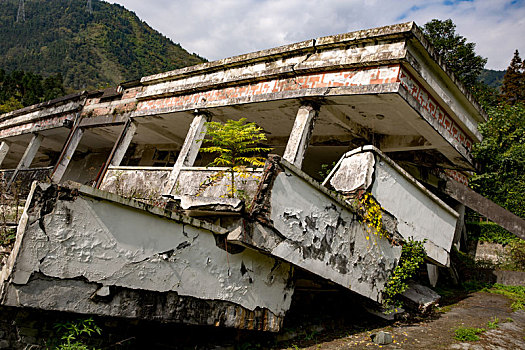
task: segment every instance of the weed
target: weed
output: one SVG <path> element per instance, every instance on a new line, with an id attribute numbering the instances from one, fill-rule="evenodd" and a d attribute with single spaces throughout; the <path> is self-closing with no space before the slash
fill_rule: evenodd
<path id="1" fill-rule="evenodd" d="M 385 308 L 394 311 L 396 308 L 401 306 L 399 301 L 394 300 L 396 296 L 404 292 L 408 287 L 407 280 L 415 275 L 420 265 L 423 263 L 426 256 L 425 250 L 423 246 L 424 242 L 416 241 L 411 238 L 408 241 L 404 243 L 399 263 L 394 270 L 388 281 L 384 290 L 383 291 L 383 304 Z"/>
<path id="2" fill-rule="evenodd" d="M 482 333 L 486 330 L 482 328 L 474 328 L 470 327 L 468 328 L 459 328 L 455 329 L 454 333 L 455 333 L 454 339 L 458 340 L 459 341 L 476 341 L 480 339 L 478 335 Z"/>
<path id="3" fill-rule="evenodd" d="M 488 329 L 495 329 L 499 328 L 499 319 L 497 317 L 493 317 L 495 318 L 491 321 L 488 321 L 487 326 Z"/>
<path id="4" fill-rule="evenodd" d="M 47 343 L 54 349 L 63 350 L 87 350 L 91 349 L 96 350 L 85 344 L 94 334 L 101 335 L 101 328 L 97 326 L 92 318 L 75 321 L 70 321 L 55 324 L 54 327 L 56 329 L 58 338 L 52 339 Z"/>

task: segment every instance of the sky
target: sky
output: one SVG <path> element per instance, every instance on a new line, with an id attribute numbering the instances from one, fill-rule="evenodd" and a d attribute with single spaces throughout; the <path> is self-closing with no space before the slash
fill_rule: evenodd
<path id="1" fill-rule="evenodd" d="M 410 21 L 414 21 L 421 26 L 433 18 L 444 20 L 450 18 L 457 25 L 456 32 L 476 44 L 476 53 L 488 59 L 487 69 L 506 70 L 516 49 L 520 51 L 521 57 L 525 58 L 525 0 L 313 0 L 112 0 L 108 0 L 122 5 L 135 13 L 152 27 L 171 39 L 190 52 L 199 54 L 210 61 L 324 36 Z"/>

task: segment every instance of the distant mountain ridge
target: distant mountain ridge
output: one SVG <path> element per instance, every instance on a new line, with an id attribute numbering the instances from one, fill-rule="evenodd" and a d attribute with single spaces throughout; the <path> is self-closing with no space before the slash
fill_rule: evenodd
<path id="1" fill-rule="evenodd" d="M 506 71 L 504 70 L 500 71 L 496 70 L 484 69 L 483 70 L 482 72 L 478 78 L 479 81 L 484 83 L 489 86 L 495 88 L 500 89 L 502 85 L 503 79 L 504 76 Z"/>
<path id="2" fill-rule="evenodd" d="M 62 74 L 65 86 L 73 90 L 99 88 L 148 75 L 201 63 L 207 60 L 195 54 L 190 54 L 183 48 L 150 27 L 132 12 L 119 5 L 97 0 L 92 0 L 92 14 L 86 9 L 86 0 L 33 0 L 25 2 L 25 21 L 17 23 L 18 0 L 3 0 L 0 9 L 0 67 L 8 72 L 18 70 L 34 72 L 45 76 L 58 73 Z"/>

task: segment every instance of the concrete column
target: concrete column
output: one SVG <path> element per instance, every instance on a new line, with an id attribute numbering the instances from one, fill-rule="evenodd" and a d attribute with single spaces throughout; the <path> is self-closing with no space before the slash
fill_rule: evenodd
<path id="1" fill-rule="evenodd" d="M 464 219 L 466 207 L 462 203 L 458 203 L 455 208 L 459 215 L 456 225 L 453 242 L 454 246 L 459 250 L 460 250 L 461 242 L 463 237 L 462 236 L 462 232 L 463 234 L 465 224 Z"/>
<path id="2" fill-rule="evenodd" d="M 301 168 L 305 153 L 309 143 L 313 130 L 314 124 L 318 114 L 318 109 L 310 105 L 303 105 L 299 108 L 284 154 L 283 159 L 289 162 L 299 168 Z"/>
<path id="3" fill-rule="evenodd" d="M 125 124 L 124 129 L 121 136 L 117 141 L 114 149 L 115 149 L 111 160 L 110 161 L 110 165 L 115 166 L 119 166 L 121 163 L 137 130 L 137 123 L 130 121 Z"/>
<path id="4" fill-rule="evenodd" d="M 61 181 L 64 174 L 71 160 L 82 137 L 84 132 L 84 130 L 78 127 L 74 129 L 72 134 L 65 145 L 58 162 L 55 167 L 51 177 L 52 182 L 57 183 Z"/>
<path id="5" fill-rule="evenodd" d="M 167 183 L 164 188 L 164 195 L 172 195 L 172 192 L 176 184 L 182 167 L 188 167 L 193 165 L 197 156 L 207 129 L 206 122 L 211 121 L 211 116 L 203 113 L 196 113 L 192 123 L 187 134 L 176 162 L 174 165 Z"/>
<path id="6" fill-rule="evenodd" d="M 0 166 L 1 166 L 5 158 L 9 151 L 10 146 L 4 141 L 3 140 L 0 144 Z"/>
<path id="7" fill-rule="evenodd" d="M 20 170 L 29 168 L 36 155 L 41 144 L 43 140 L 43 136 L 39 134 L 34 134 L 24 153 L 21 159 L 9 181 L 6 187 L 10 188 L 10 187 L 16 178 Z"/>

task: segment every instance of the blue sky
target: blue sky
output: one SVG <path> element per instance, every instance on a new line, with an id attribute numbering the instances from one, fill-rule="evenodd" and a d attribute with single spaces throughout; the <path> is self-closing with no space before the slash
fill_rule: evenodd
<path id="1" fill-rule="evenodd" d="M 141 19 L 191 52 L 195 52 L 209 59 L 214 60 L 322 36 L 404 22 L 412 20 L 421 25 L 434 18 L 444 19 L 451 18 L 457 26 L 457 32 L 476 44 L 476 53 L 488 58 L 487 69 L 505 69 L 509 64 L 515 49 L 520 49 L 521 57 L 525 57 L 525 0 L 379 0 L 175 0 L 108 0 L 118 3 L 135 12 Z"/>

